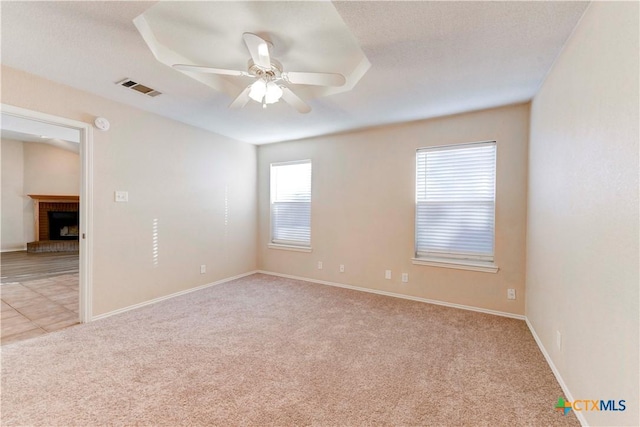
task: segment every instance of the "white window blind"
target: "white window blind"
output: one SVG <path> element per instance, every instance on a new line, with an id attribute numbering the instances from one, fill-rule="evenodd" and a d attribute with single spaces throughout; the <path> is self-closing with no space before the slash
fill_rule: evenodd
<path id="1" fill-rule="evenodd" d="M 495 190 L 496 168 L 496 142 L 483 142 L 470 144 L 436 147 L 417 150 L 416 179 L 416 258 L 432 258 L 465 259 L 480 261 L 493 261 L 494 249 Z"/>
<path id="2" fill-rule="evenodd" d="M 271 242 L 277 244 L 300 246 L 310 246 L 311 198 L 311 160 L 303 160 L 305 161 L 271 164 Z"/>

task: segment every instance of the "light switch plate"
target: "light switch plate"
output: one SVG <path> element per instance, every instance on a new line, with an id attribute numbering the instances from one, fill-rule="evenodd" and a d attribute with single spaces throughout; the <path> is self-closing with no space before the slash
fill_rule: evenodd
<path id="1" fill-rule="evenodd" d="M 115 202 L 128 202 L 128 192 L 126 191 L 115 191 L 115 195 L 114 196 Z"/>

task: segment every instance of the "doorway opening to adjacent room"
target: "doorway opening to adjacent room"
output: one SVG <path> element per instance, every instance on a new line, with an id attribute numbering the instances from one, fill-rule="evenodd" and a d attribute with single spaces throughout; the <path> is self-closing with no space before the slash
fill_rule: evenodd
<path id="1" fill-rule="evenodd" d="M 79 323 L 91 321 L 92 283 L 92 128 L 90 124 L 13 106 L 2 104 L 2 227 L 1 282 L 0 291 L 2 314 L 2 344 L 17 341 Z"/>

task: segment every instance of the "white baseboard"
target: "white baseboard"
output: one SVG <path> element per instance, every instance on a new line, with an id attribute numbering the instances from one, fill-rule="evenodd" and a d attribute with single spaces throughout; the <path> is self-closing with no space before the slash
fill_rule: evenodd
<path id="1" fill-rule="evenodd" d="M 257 273 L 304 281 L 337 287 L 360 291 L 382 295 L 415 301 L 455 308 L 489 314 L 517 319 L 521 320 L 525 320 L 525 316 L 511 313 L 493 310 L 470 306 L 429 299 L 401 294 L 350 285 L 302 277 L 284 274 L 261 270 L 258 270 Z"/>
<path id="2" fill-rule="evenodd" d="M 574 401 L 574 397 L 562 377 L 559 371 L 556 367 L 538 335 L 537 334 L 533 326 L 527 317 L 525 317 L 525 321 L 539 348 L 545 358 L 547 363 L 550 367 L 555 377 L 562 389 L 564 393 L 564 398 L 569 401 Z M 578 419 L 582 426 L 589 426 L 581 411 L 573 411 Z"/>
<path id="3" fill-rule="evenodd" d="M 90 321 L 100 320 L 115 315 L 139 308 L 166 300 L 210 287 L 218 285 L 247 276 L 255 274 L 259 271 L 252 271 L 203 285 L 174 293 L 136 304 L 92 317 Z"/>
<path id="4" fill-rule="evenodd" d="M 25 251 L 27 250 L 27 246 L 26 245 L 22 248 L 4 249 L 0 250 L 0 253 L 11 252 Z"/>

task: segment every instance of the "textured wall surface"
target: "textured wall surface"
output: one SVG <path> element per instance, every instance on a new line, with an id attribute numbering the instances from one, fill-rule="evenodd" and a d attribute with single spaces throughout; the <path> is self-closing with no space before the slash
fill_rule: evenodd
<path id="1" fill-rule="evenodd" d="M 24 196 L 24 187 L 23 182 L 24 172 L 24 156 L 23 143 L 20 141 L 2 139 L 0 151 L 1 161 L 1 235 L 1 250 L 5 251 L 26 249 L 26 242 L 24 232 L 24 214 L 27 203 Z"/>
<path id="2" fill-rule="evenodd" d="M 31 75 L 8 67 L 2 67 L 2 103 L 90 123 L 98 116 L 109 118 L 112 128 L 107 132 L 94 131 L 94 228 L 93 245 L 94 249 L 93 314 L 98 315 L 180 291 L 254 270 L 256 266 L 256 148 L 252 145 L 239 142 Z M 158 266 L 153 263 L 153 223 L 158 219 Z M 129 203 L 114 203 L 114 190 L 129 191 Z M 200 264 L 207 264 L 206 274 L 200 274 Z"/>
<path id="3" fill-rule="evenodd" d="M 527 258 L 527 315 L 575 399 L 627 400 L 627 409 L 623 412 L 582 412 L 589 425 L 638 425 L 639 319 L 638 297 L 639 277 L 638 116 L 639 86 L 638 2 L 593 2 L 532 103 Z M 562 334 L 561 349 L 556 344 L 557 330 Z"/>
<path id="4" fill-rule="evenodd" d="M 24 142 L 24 194 L 61 195 L 79 195 L 80 189 L 80 160 L 77 153 L 44 144 L 29 142 Z M 27 207 L 24 213 L 24 233 L 27 243 L 35 240 L 33 200 L 25 196 Z"/>
<path id="5" fill-rule="evenodd" d="M 262 146 L 258 148 L 260 232 L 259 242 L 260 268 L 269 271 L 334 282 L 517 314 L 524 314 L 525 236 L 526 216 L 527 148 L 529 125 L 529 104 L 501 108 L 356 132 Z M 414 265 L 411 260 L 414 255 L 415 180 L 416 148 L 488 140 L 497 140 L 497 160 L 495 262 L 500 268 L 498 274 Z M 269 163 L 301 159 L 312 159 L 312 254 L 267 248 L 270 237 Z M 518 300 L 507 300 L 507 287 L 516 289 Z M 401 273 L 409 273 L 409 283 L 401 283 Z M 392 280 L 386 280 L 383 273 L 387 269 L 392 270 Z M 319 271 L 316 266 L 318 261 L 323 261 L 325 267 Z M 345 273 L 339 273 L 339 264 L 345 264 Z"/>

